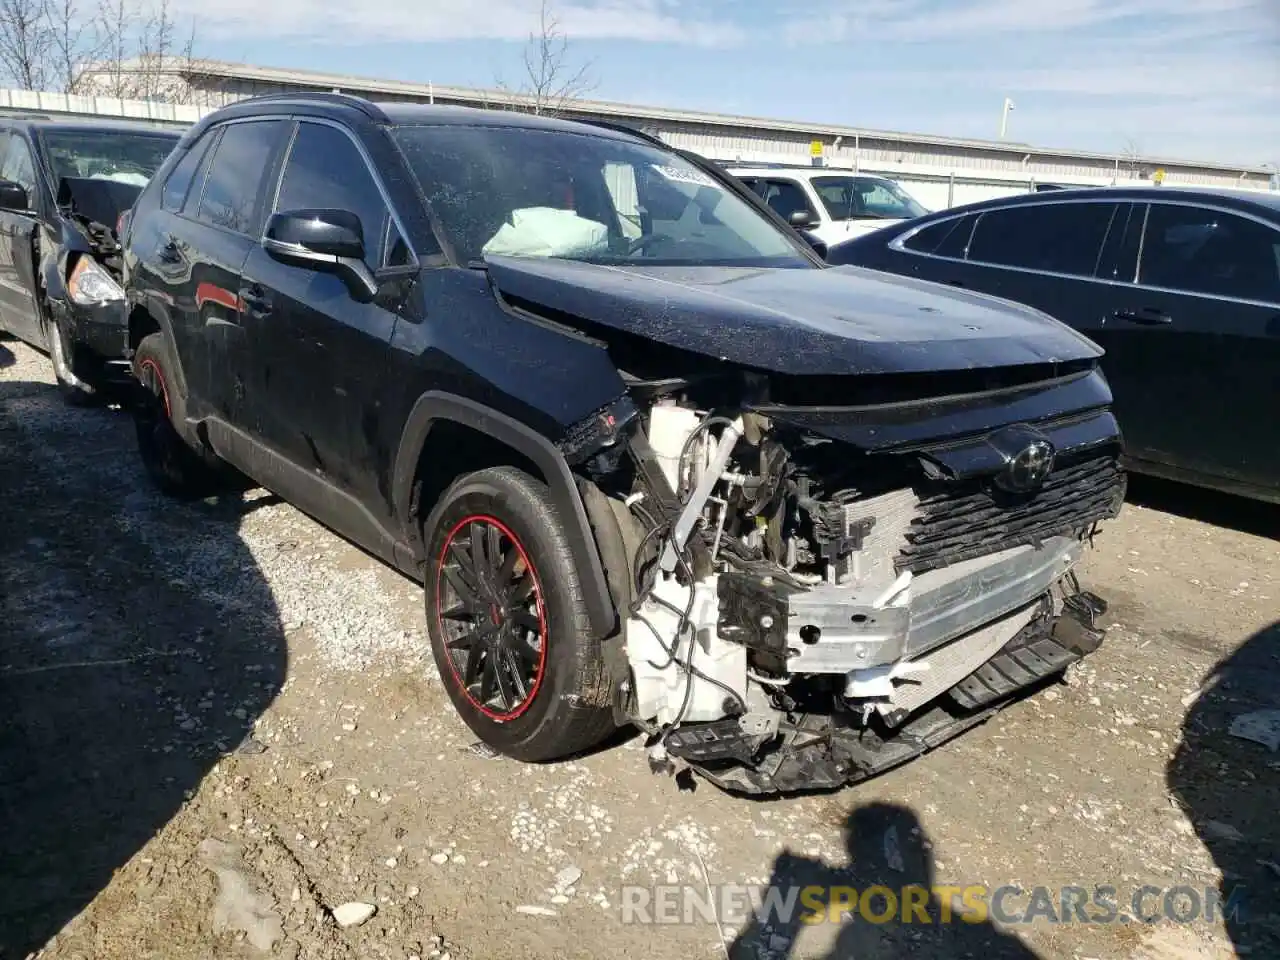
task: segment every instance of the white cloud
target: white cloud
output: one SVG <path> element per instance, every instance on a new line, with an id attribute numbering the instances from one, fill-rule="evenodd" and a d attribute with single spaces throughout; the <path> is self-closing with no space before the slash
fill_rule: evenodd
<path id="1" fill-rule="evenodd" d="M 246 36 L 332 43 L 419 42 L 470 40 L 524 41 L 539 29 L 539 0 L 419 0 L 415 3 L 361 5 L 350 0 L 228 0 L 206 5 L 199 0 L 177 0 L 176 7 L 198 20 L 201 37 L 216 40 L 235 40 Z M 565 35 L 573 39 L 666 42 L 700 46 L 730 46 L 745 39 L 744 30 L 722 19 L 682 15 L 678 5 L 667 0 L 578 0 L 555 5 L 555 14 Z"/>

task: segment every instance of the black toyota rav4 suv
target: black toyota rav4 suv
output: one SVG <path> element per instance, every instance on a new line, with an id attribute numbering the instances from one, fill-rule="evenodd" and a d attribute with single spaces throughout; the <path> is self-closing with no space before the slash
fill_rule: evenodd
<path id="1" fill-rule="evenodd" d="M 633 131 L 524 115 L 311 95 L 248 100 L 216 112 L 191 129 L 139 199 L 124 241 L 140 454 L 153 479 L 175 495 L 204 495 L 244 474 L 425 585 L 426 635 L 454 705 L 477 735 L 503 753 L 531 762 L 574 754 L 630 723 L 646 732 L 655 769 L 697 771 L 729 790 L 759 793 L 837 786 L 897 765 L 971 726 L 1098 647 L 1103 601 L 1080 588 L 1072 569 L 1099 522 L 1116 515 L 1124 498 L 1118 432 L 1094 344 L 1042 313 L 995 298 L 852 268 L 829 268 L 762 201 L 712 165 Z"/>

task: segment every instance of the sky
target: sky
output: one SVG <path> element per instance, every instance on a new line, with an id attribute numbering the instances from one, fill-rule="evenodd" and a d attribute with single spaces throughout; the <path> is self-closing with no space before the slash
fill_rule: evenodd
<path id="1" fill-rule="evenodd" d="M 588 65 L 593 99 L 959 137 L 997 138 L 1005 96 L 1013 99 L 1006 139 L 1035 145 L 1258 165 L 1280 163 L 1280 0 L 548 0 L 568 42 L 566 56 L 573 66 Z M 522 59 L 531 33 L 537 31 L 541 0 L 386 0 L 378 5 L 335 0 L 175 0 L 179 11 L 196 18 L 196 53 L 209 58 L 443 85 L 519 88 L 527 76 Z"/>

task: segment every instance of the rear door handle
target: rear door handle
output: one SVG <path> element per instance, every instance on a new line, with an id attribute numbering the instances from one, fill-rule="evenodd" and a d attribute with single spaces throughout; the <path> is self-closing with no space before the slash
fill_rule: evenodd
<path id="1" fill-rule="evenodd" d="M 271 299 L 266 290 L 260 284 L 252 284 L 247 286 L 241 287 L 238 294 L 242 310 L 252 317 L 260 319 L 268 315 L 271 308 Z"/>
<path id="2" fill-rule="evenodd" d="M 1125 308 L 1118 309 L 1111 314 L 1114 319 L 1147 325 L 1165 325 L 1172 322 L 1172 317 L 1160 309 L 1151 307 L 1133 309 Z"/>

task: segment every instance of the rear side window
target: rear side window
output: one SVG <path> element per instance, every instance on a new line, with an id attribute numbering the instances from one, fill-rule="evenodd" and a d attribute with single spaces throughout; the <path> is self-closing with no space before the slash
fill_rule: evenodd
<path id="1" fill-rule="evenodd" d="M 163 209 L 175 213 L 181 211 L 208 145 L 215 137 L 215 133 L 208 133 L 189 148 L 172 170 L 164 185 L 161 201 Z"/>
<path id="2" fill-rule="evenodd" d="M 975 214 L 964 217 L 944 220 L 928 226 L 908 238 L 903 244 L 904 248 L 912 251 L 963 260 L 976 218 Z"/>
<path id="3" fill-rule="evenodd" d="M 1151 205 L 1147 222 L 1138 283 L 1176 290 L 1280 303 L 1280 232 L 1254 220 L 1212 209 L 1190 206 L 1156 203 Z"/>
<path id="4" fill-rule="evenodd" d="M 244 234 L 254 234 L 261 228 L 260 199 L 263 178 L 269 167 L 285 126 L 284 120 L 264 120 L 233 123 L 227 126 L 210 165 L 197 215 L 199 220 Z"/>
<path id="5" fill-rule="evenodd" d="M 1047 271 L 1077 276 L 1093 276 L 1102 245 L 1118 205 L 1113 202 L 1031 204 L 986 212 L 980 217 L 969 245 L 968 259 L 974 262 Z"/>
<path id="6" fill-rule="evenodd" d="M 358 216 L 361 222 L 368 264 L 375 269 L 379 266 L 389 210 L 361 152 L 342 130 L 323 124 L 301 122 L 286 162 L 275 209 L 282 212 L 296 210 L 323 208 L 345 210 Z"/>

